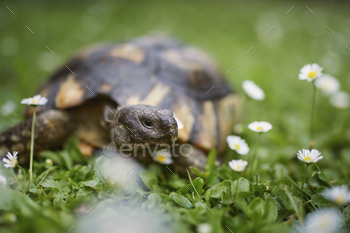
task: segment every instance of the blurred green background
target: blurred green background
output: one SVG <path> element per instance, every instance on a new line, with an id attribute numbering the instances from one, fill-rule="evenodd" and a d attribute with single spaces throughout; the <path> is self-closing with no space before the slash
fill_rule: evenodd
<path id="1" fill-rule="evenodd" d="M 272 161 L 287 165 L 292 158 L 296 162 L 296 150 L 308 147 L 309 116 L 311 105 L 312 86 L 307 81 L 298 81 L 298 74 L 301 67 L 309 63 L 317 63 L 325 68 L 323 72 L 339 78 L 342 91 L 350 92 L 350 51 L 346 46 L 350 47 L 350 33 L 349 2 L 321 1 L 306 2 L 302 1 L 211 1 L 204 0 L 168 2 L 152 0 L 145 1 L 3 1 L 0 5 L 0 107 L 8 101 L 13 101 L 16 105 L 15 113 L 0 118 L 0 131 L 20 121 L 24 107 L 19 104 L 22 98 L 32 96 L 38 87 L 77 50 L 94 43 L 122 41 L 151 33 L 162 33 L 170 35 L 203 49 L 215 59 L 224 73 L 234 66 L 227 76 L 230 84 L 240 95 L 245 96 L 241 86 L 242 81 L 249 79 L 255 81 L 265 92 L 267 98 L 263 101 L 247 100 L 243 107 L 242 134 L 252 149 L 257 137 L 246 128 L 249 123 L 256 120 L 264 120 L 272 123 L 274 129 L 263 137 L 259 153 L 266 166 L 270 166 Z M 320 164 L 331 166 L 336 170 L 343 169 L 346 164 L 350 165 L 349 146 L 350 138 L 348 110 L 336 109 L 329 104 L 329 99 L 319 91 L 317 97 L 315 130 L 316 146 L 326 157 Z M 345 163 L 333 163 L 335 158 L 344 158 Z M 330 178 L 336 178 L 339 174 L 333 173 Z M 333 30 L 333 35 L 326 26 Z M 46 46 L 53 50 L 53 55 Z M 35 33 L 33 35 L 26 26 Z"/>

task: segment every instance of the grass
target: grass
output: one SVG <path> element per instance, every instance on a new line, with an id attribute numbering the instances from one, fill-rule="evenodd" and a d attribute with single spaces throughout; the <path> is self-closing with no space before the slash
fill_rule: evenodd
<path id="1" fill-rule="evenodd" d="M 297 74 L 303 65 L 315 62 L 324 67 L 324 71 L 338 78 L 344 91 L 350 92 L 349 73 L 350 52 L 346 47 L 350 38 L 349 23 L 347 15 L 348 2 L 332 3 L 313 1 L 307 3 L 313 14 L 300 2 L 260 2 L 200 1 L 167 3 L 162 1 L 152 1 L 147 4 L 141 1 L 133 1 L 133 5 L 125 1 L 110 1 L 75 3 L 64 1 L 55 3 L 39 1 L 34 4 L 17 1 L 8 1 L 0 4 L 1 33 L 0 38 L 0 107 L 8 101 L 16 102 L 16 110 L 9 115 L 0 117 L 0 131 L 22 121 L 23 106 L 19 105 L 21 99 L 33 95 L 34 91 L 76 50 L 95 43 L 118 41 L 136 37 L 151 32 L 164 32 L 175 36 L 208 52 L 217 62 L 224 73 L 235 66 L 226 76 L 231 86 L 243 97 L 241 82 L 247 79 L 253 80 L 265 91 L 266 99 L 260 102 L 247 99 L 243 105 L 240 136 L 246 140 L 251 150 L 247 157 L 235 155 L 231 150 L 226 152 L 226 160 L 242 158 L 250 161 L 257 138 L 255 134 L 247 129 L 249 122 L 264 120 L 272 123 L 273 129 L 261 137 L 258 152 L 258 182 L 240 177 L 239 182 L 239 200 L 235 200 L 236 186 L 236 175 L 226 164 L 219 167 L 212 165 L 215 152 L 211 153 L 206 172 L 198 174 L 198 178 L 181 178 L 159 165 L 153 164 L 143 170 L 136 164 L 129 164 L 121 168 L 117 176 L 105 157 L 83 158 L 76 148 L 76 141 L 68 141 L 64 150 L 59 152 L 45 152 L 34 161 L 34 178 L 35 188 L 31 188 L 28 195 L 22 194 L 9 169 L 1 169 L 12 189 L 1 189 L 0 206 L 0 227 L 3 232 L 21 232 L 30 229 L 36 232 L 66 232 L 74 226 L 71 231 L 92 231 L 101 226 L 134 226 L 147 232 L 150 225 L 159 230 L 194 232 L 201 223 L 209 223 L 215 232 L 278 232 L 300 227 L 300 221 L 308 212 L 333 205 L 319 195 L 329 185 L 314 165 L 309 167 L 303 193 L 299 188 L 302 182 L 304 167 L 296 158 L 297 150 L 309 147 L 309 122 L 312 93 L 312 84 L 298 80 Z M 329 103 L 329 98 L 318 91 L 315 108 L 314 135 L 317 149 L 321 151 L 324 158 L 317 164 L 333 185 L 349 184 L 348 168 L 350 164 L 349 110 L 334 109 Z M 344 219 L 349 223 L 350 208 L 342 209 Z M 53 159 L 53 167 L 45 163 L 46 158 Z M 136 166 L 126 177 L 125 174 L 132 166 Z M 24 176 L 18 175 L 19 182 L 23 182 Z M 45 46 L 49 47 L 55 54 L 51 53 Z M 34 36 L 26 27 L 34 31 Z M 5 6 L 9 7 L 14 13 L 10 12 Z M 110 177 L 122 177 L 115 180 Z"/>

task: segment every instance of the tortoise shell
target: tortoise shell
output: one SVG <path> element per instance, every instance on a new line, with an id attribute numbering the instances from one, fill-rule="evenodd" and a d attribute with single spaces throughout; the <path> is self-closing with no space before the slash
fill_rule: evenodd
<path id="1" fill-rule="evenodd" d="M 178 119 L 183 123 L 184 127 L 178 131 L 178 138 L 181 142 L 194 144 L 205 152 L 216 146 L 221 152 L 226 146 L 225 138 L 232 129 L 231 121 L 233 117 L 234 110 L 238 100 L 225 80 L 222 74 L 212 60 L 204 53 L 198 49 L 184 44 L 174 39 L 159 37 L 143 37 L 120 44 L 99 45 L 79 52 L 74 56 L 60 69 L 40 88 L 38 93 L 48 98 L 48 103 L 44 106 L 37 107 L 39 112 L 49 109 L 64 109 L 73 108 L 84 104 L 88 100 L 102 96 L 106 96 L 121 106 L 144 104 L 155 106 L 159 108 L 172 110 Z M 30 115 L 30 107 L 26 113 Z"/>

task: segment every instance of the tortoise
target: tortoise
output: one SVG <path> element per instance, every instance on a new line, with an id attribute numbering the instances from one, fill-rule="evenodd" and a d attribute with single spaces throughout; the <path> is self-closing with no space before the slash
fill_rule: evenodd
<path id="1" fill-rule="evenodd" d="M 35 134 L 35 153 L 60 147 L 68 137 L 76 136 L 84 143 L 95 148 L 102 148 L 112 142 L 119 148 L 124 145 L 134 146 L 147 144 L 151 146 L 168 144 L 178 148 L 173 153 L 174 165 L 182 175 L 190 165 L 202 170 L 206 161 L 206 155 L 214 146 L 220 154 L 226 149 L 226 136 L 231 132 L 233 115 L 239 99 L 225 80 L 223 75 L 208 55 L 196 48 L 172 38 L 156 36 L 145 36 L 117 44 L 108 44 L 96 45 L 78 52 L 40 87 L 37 93 L 48 99 L 47 105 L 37 107 L 37 116 Z M 9 151 L 18 151 L 21 157 L 29 154 L 32 108 L 28 107 L 25 111 L 26 120 L 0 134 L 0 157 Z M 185 151 L 186 156 L 179 156 L 179 147 L 184 144 L 191 145 L 191 148 Z M 182 122 L 184 128 L 178 129 L 177 119 Z"/>

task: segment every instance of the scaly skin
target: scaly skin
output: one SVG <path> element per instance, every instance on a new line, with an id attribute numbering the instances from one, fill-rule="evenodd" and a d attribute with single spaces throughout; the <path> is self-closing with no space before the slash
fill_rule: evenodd
<path id="1" fill-rule="evenodd" d="M 55 148 L 61 146 L 74 130 L 75 128 L 75 124 L 72 119 L 72 118 L 68 112 L 60 110 L 48 110 L 38 115 L 36 120 L 35 131 L 35 136 L 34 140 L 35 144 L 35 153 L 45 150 Z M 6 152 L 19 151 L 19 158 L 20 162 L 27 159 L 30 151 L 31 129 L 32 118 L 29 118 L 19 124 L 7 130 L 0 135 L 0 156 L 5 156 Z"/>

